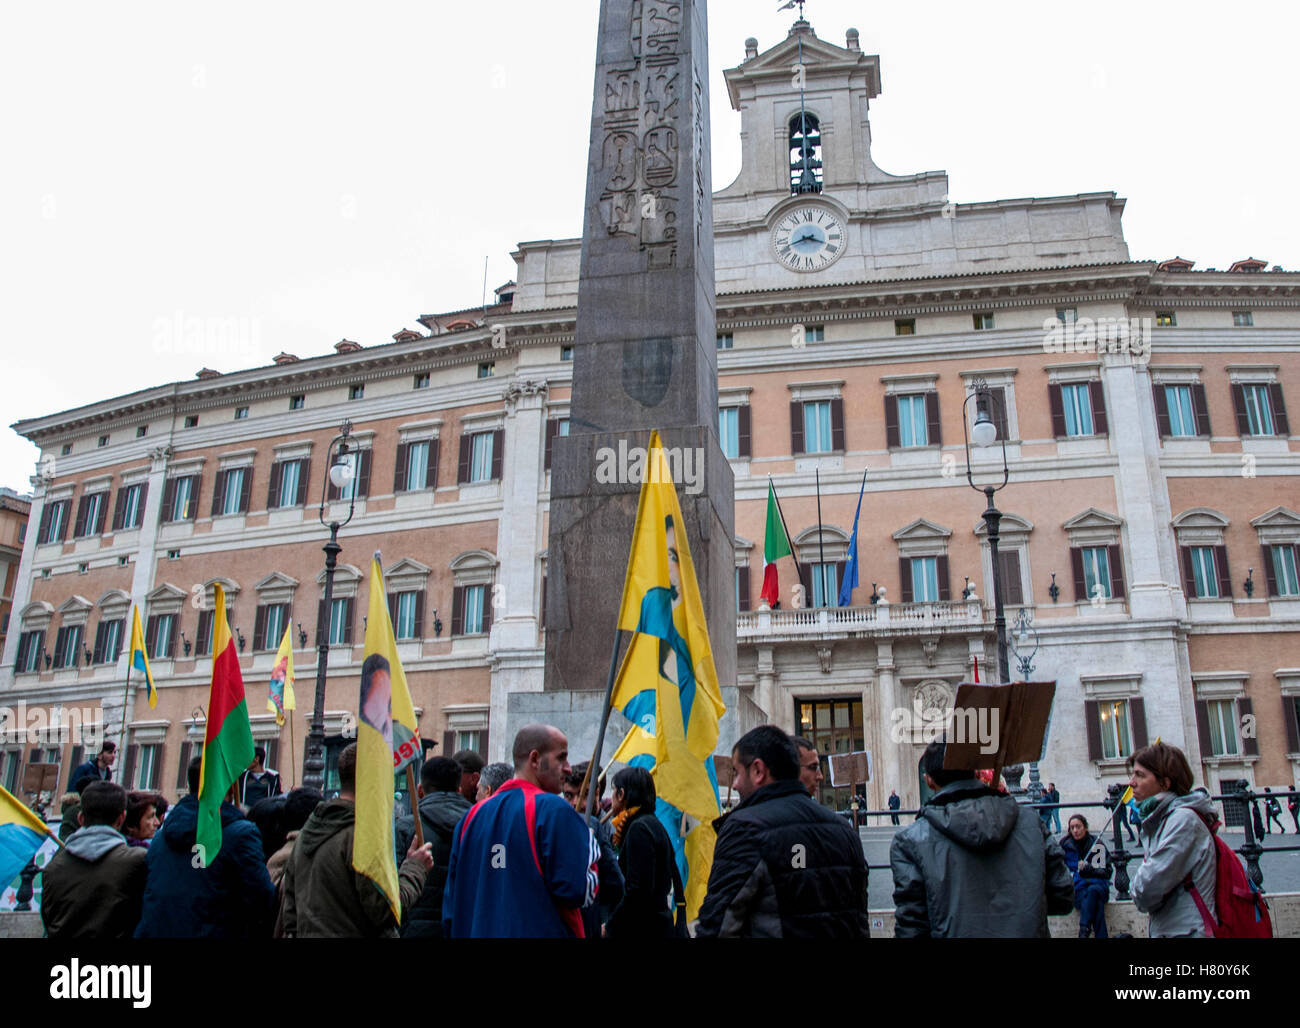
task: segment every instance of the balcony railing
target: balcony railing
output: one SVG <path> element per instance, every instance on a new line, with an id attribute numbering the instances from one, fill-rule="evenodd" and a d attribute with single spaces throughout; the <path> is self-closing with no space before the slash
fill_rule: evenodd
<path id="1" fill-rule="evenodd" d="M 954 629 L 975 629 L 988 627 L 981 604 L 976 602 L 886 603 L 865 606 L 806 608 L 740 612 L 737 617 L 737 641 L 749 641 L 774 636 L 813 637 L 829 635 L 863 634 L 874 635 L 929 634 Z"/>

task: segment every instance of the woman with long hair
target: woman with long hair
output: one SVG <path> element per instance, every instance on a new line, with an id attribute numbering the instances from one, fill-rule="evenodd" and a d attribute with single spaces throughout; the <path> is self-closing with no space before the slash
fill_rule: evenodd
<path id="1" fill-rule="evenodd" d="M 657 797 L 653 779 L 647 768 L 626 767 L 614 775 L 612 804 L 613 842 L 624 879 L 624 896 L 606 923 L 607 937 L 622 939 L 671 939 L 675 934 L 673 900 L 675 869 L 673 849 L 667 831 L 655 815 Z"/>
<path id="2" fill-rule="evenodd" d="M 1108 937 L 1105 919 L 1105 905 L 1108 899 L 1111 870 L 1110 855 L 1103 842 L 1089 831 L 1088 822 L 1082 814 L 1076 813 L 1068 818 L 1066 834 L 1059 840 L 1075 886 L 1075 906 L 1079 913 L 1079 938 L 1095 937 L 1102 940 Z"/>

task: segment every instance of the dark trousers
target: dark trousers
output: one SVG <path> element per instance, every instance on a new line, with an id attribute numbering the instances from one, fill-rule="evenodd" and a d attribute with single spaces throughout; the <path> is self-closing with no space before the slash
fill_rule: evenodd
<path id="1" fill-rule="evenodd" d="M 1268 817 L 1267 826 L 1267 833 L 1271 835 L 1271 829 L 1272 823 L 1277 822 L 1280 833 L 1285 834 L 1284 826 L 1277 812 L 1269 811 L 1267 817 Z"/>
<path id="2" fill-rule="evenodd" d="M 1107 890 L 1091 888 L 1082 888 L 1077 895 L 1079 910 L 1079 938 L 1086 938 L 1091 936 L 1100 939 L 1108 938 L 1105 920 L 1105 905 L 1108 894 Z"/>
<path id="3" fill-rule="evenodd" d="M 892 825 L 899 825 L 900 823 L 899 814 L 891 814 L 890 816 Z"/>

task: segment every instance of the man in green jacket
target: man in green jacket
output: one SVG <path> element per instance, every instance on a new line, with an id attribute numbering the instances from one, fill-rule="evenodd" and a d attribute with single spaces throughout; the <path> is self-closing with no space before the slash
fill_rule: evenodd
<path id="1" fill-rule="evenodd" d="M 357 747 L 354 742 L 344 749 L 339 758 L 340 796 L 319 805 L 301 830 L 285 868 L 282 924 L 285 937 L 398 937 L 398 929 L 387 899 L 374 882 L 353 870 L 353 849 L 355 830 L 355 788 Z M 414 839 L 399 869 L 400 901 L 405 910 L 419 898 L 433 861 L 430 842 L 418 847 Z"/>

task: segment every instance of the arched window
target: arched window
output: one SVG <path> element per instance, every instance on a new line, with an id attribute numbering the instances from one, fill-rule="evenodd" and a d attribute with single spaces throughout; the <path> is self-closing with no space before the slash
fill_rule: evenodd
<path id="1" fill-rule="evenodd" d="M 822 151 L 819 121 L 815 115 L 804 111 L 794 115 L 789 122 L 790 177 L 792 194 L 822 192 Z"/>

